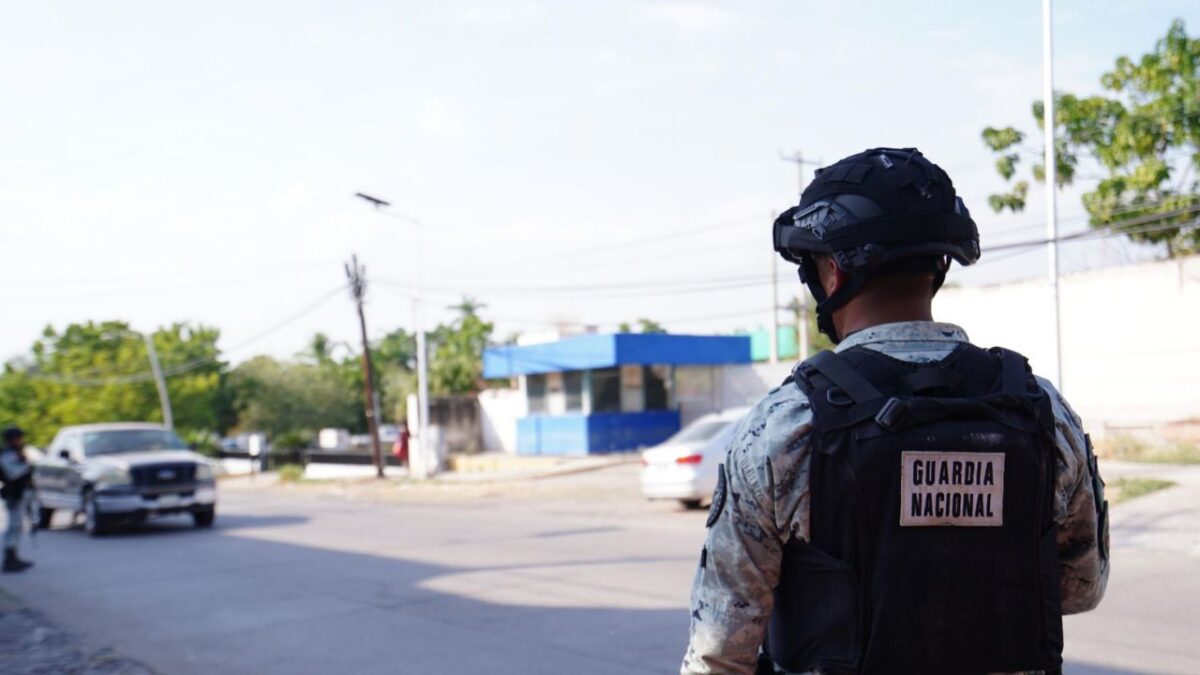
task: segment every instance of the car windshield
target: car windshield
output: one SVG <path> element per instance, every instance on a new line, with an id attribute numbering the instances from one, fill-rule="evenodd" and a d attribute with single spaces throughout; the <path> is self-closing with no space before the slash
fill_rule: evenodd
<path id="1" fill-rule="evenodd" d="M 733 422 L 727 421 L 717 421 L 699 422 L 691 424 L 683 429 L 667 441 L 669 443 L 692 443 L 706 441 L 713 438 Z"/>
<path id="2" fill-rule="evenodd" d="M 89 432 L 84 433 L 84 455 L 91 456 L 150 450 L 187 449 L 187 445 L 173 432 L 160 429 L 124 429 Z"/>

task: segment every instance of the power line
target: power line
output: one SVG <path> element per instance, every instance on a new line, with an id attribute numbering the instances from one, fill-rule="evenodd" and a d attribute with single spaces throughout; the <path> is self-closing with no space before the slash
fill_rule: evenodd
<path id="1" fill-rule="evenodd" d="M 571 285 L 547 285 L 470 287 L 464 286 L 445 286 L 426 289 L 451 295 L 481 293 L 527 297 L 539 297 L 583 295 L 593 298 L 657 297 L 732 290 L 762 286 L 771 283 L 771 279 L 763 279 L 760 274 L 747 273 L 720 277 L 663 281 L 652 279 L 606 283 Z M 1060 236 L 1054 239 L 1054 243 L 1169 230 L 1192 226 L 1188 224 L 1155 223 L 1163 219 L 1200 212 L 1200 205 L 1157 214 L 1151 214 L 1120 224 Z M 1042 238 L 992 246 L 983 250 L 986 254 L 1014 250 L 1021 252 L 1035 247 L 1048 245 L 1053 240 Z M 403 288 L 407 286 L 394 282 L 379 280 L 379 285 Z M 1004 258 L 984 258 L 984 261 L 997 261 Z M 790 274 L 779 277 L 790 278 Z"/>
<path id="2" fill-rule="evenodd" d="M 27 372 L 23 373 L 30 378 L 86 387 L 144 383 L 153 381 L 154 373 L 117 374 L 94 377 L 82 377 L 44 373 Z M 284 319 L 224 350 L 225 354 L 239 350 L 276 332 L 314 311 L 346 288 L 346 284 L 341 284 Z M 171 377 L 187 373 L 205 366 L 221 362 L 220 358 L 216 356 L 194 359 L 163 369 L 163 377 Z"/>
<path id="3" fill-rule="evenodd" d="M 747 216 L 735 220 L 723 221 L 701 226 L 693 226 L 645 237 L 617 242 L 603 243 L 561 251 L 543 256 L 517 261 L 494 270 L 491 272 L 503 272 L 533 264 L 569 260 L 576 256 L 587 256 L 638 247 L 719 230 L 746 223 L 760 218 Z"/>

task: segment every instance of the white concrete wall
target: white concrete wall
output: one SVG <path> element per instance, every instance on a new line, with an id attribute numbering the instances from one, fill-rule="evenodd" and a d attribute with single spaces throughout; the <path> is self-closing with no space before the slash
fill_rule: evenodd
<path id="1" fill-rule="evenodd" d="M 517 445 L 517 420 L 527 415 L 525 393 L 519 389 L 491 389 L 480 392 L 479 397 L 483 450 L 494 452 L 516 453 Z"/>
<path id="2" fill-rule="evenodd" d="M 1060 278 L 1064 394 L 1095 435 L 1111 430 L 1145 428 L 1193 418 L 1200 422 L 1200 255 L 1184 259 L 1097 269 Z M 984 347 L 998 345 L 1014 349 L 1028 356 L 1036 372 L 1052 381 L 1053 347 L 1048 328 L 1052 322 L 1049 284 L 1040 279 L 999 285 L 943 289 L 935 301 L 935 318 L 963 326 L 974 343 Z"/>
<path id="3" fill-rule="evenodd" d="M 780 385 L 790 373 L 794 363 L 782 362 L 778 364 L 759 363 L 730 366 L 721 369 L 720 386 L 718 390 L 718 402 L 722 409 L 733 407 L 752 405 L 762 398 L 772 389 Z"/>
<path id="4" fill-rule="evenodd" d="M 674 398 L 681 414 L 681 425 L 685 426 L 699 417 L 719 409 L 720 403 L 718 391 L 718 368 L 710 366 L 676 366 L 674 376 Z"/>
<path id="5" fill-rule="evenodd" d="M 686 425 L 702 415 L 735 407 L 753 405 L 786 378 L 794 363 L 781 363 L 773 366 L 765 363 L 723 366 L 681 366 L 676 369 L 675 396 L 681 412 L 681 424 Z"/>

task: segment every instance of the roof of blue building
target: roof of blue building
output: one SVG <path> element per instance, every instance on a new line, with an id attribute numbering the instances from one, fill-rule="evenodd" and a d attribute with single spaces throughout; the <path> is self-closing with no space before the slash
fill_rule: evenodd
<path id="1" fill-rule="evenodd" d="M 710 336 L 655 334 L 585 334 L 550 343 L 522 346 L 504 346 L 489 348 L 484 352 L 484 378 L 499 378 L 553 372 L 605 368 L 629 364 L 657 365 L 719 365 L 751 362 L 751 342 L 749 336 Z"/>

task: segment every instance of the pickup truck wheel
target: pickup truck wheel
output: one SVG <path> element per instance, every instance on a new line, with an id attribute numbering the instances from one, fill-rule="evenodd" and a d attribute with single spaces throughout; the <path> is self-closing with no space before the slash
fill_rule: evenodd
<path id="1" fill-rule="evenodd" d="M 215 518 L 215 507 L 210 507 L 193 511 L 192 514 L 194 525 L 198 528 L 207 528 L 213 525 Z"/>
<path id="2" fill-rule="evenodd" d="M 54 509 L 52 509 L 39 505 L 37 525 L 38 529 L 47 530 L 51 528 L 54 513 Z"/>
<path id="3" fill-rule="evenodd" d="M 109 529 L 107 519 L 100 513 L 95 500 L 94 494 L 90 489 L 83 494 L 84 530 L 90 536 L 96 537 L 106 534 Z"/>

